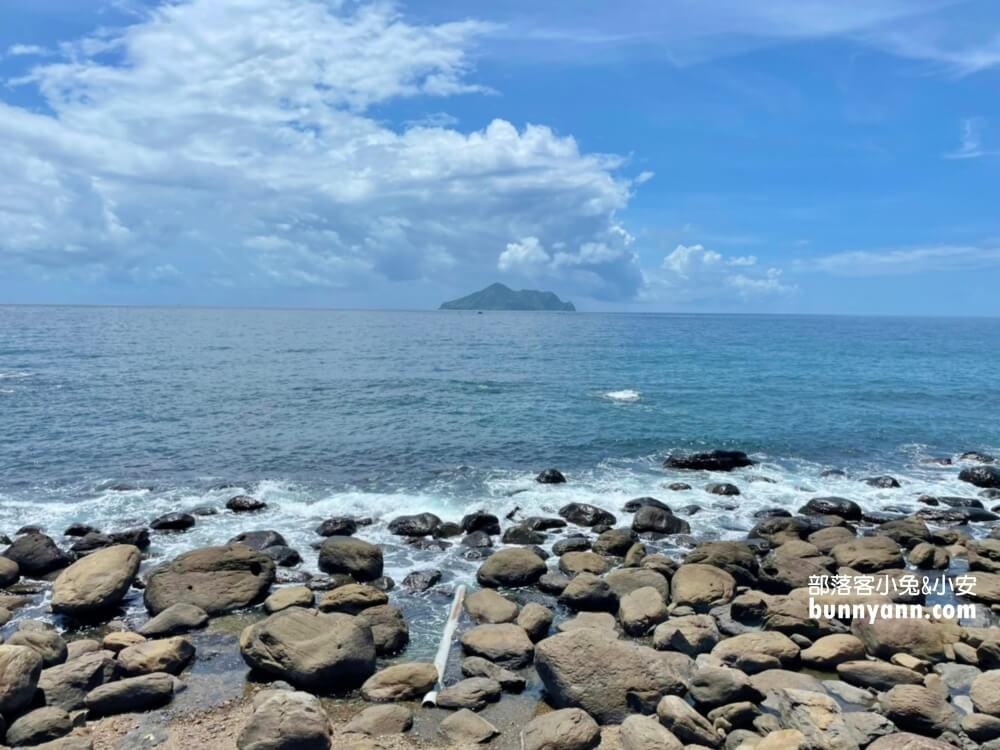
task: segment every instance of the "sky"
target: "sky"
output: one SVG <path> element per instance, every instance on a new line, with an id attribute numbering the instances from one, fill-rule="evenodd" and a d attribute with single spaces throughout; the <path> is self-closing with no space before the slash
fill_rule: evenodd
<path id="1" fill-rule="evenodd" d="M 354 2 L 346 0 L 35 0 L 0 3 L 0 303 L 261 306 L 425 309 L 493 283 L 554 291 L 584 311 L 800 313 L 1000 316 L 1000 4 L 990 0 L 628 0 Z"/>

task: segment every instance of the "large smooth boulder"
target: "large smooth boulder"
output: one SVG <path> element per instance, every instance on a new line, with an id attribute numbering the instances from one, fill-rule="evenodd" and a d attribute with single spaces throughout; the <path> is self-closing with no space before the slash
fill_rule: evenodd
<path id="1" fill-rule="evenodd" d="M 73 727 L 69 714 L 61 708 L 46 706 L 34 710 L 21 716 L 11 724 L 6 733 L 6 743 L 11 746 L 32 746 L 58 739 L 69 733 Z"/>
<path id="2" fill-rule="evenodd" d="M 499 700 L 502 692 L 502 688 L 499 682 L 491 678 L 485 677 L 469 677 L 443 689 L 438 693 L 436 703 L 439 708 L 456 709 L 466 708 L 476 711 L 483 709 L 489 703 Z"/>
<path id="3" fill-rule="evenodd" d="M 67 566 L 72 560 L 66 553 L 59 549 L 53 540 L 44 534 L 37 532 L 32 532 L 18 536 L 2 555 L 17 564 L 21 575 L 32 577 L 38 577 Z"/>
<path id="4" fill-rule="evenodd" d="M 903 568 L 904 562 L 899 545 L 891 538 L 879 536 L 860 538 L 839 544 L 832 548 L 831 553 L 838 566 L 851 568 L 862 573 L 871 573 L 886 569 Z"/>
<path id="5" fill-rule="evenodd" d="M 344 733 L 364 734 L 370 736 L 378 736 L 400 734 L 409 731 L 413 723 L 413 712 L 406 706 L 390 704 L 371 706 L 366 708 L 353 717 L 343 728 Z"/>
<path id="6" fill-rule="evenodd" d="M 161 637 L 182 634 L 205 626 L 209 619 L 208 614 L 201 608 L 191 604 L 180 602 L 167 608 L 146 622 L 137 632 L 145 637 Z"/>
<path id="7" fill-rule="evenodd" d="M 396 535 L 410 537 L 421 537 L 433 534 L 443 522 L 439 517 L 431 513 L 422 513 L 415 515 L 407 515 L 396 517 L 389 523 L 388 528 L 390 532 Z"/>
<path id="8" fill-rule="evenodd" d="M 0 556 L 0 588 L 5 588 L 14 584 L 20 579 L 20 570 L 18 564 L 14 561 L 6 557 Z"/>
<path id="9" fill-rule="evenodd" d="M 732 471 L 733 469 L 747 467 L 755 464 L 744 452 L 731 450 L 714 450 L 707 452 L 702 452 L 684 455 L 676 454 L 669 456 L 664 462 L 664 467 L 670 469 L 713 471 Z"/>
<path id="10" fill-rule="evenodd" d="M 603 611 L 614 612 L 618 609 L 619 601 L 606 580 L 602 578 L 589 573 L 580 573 L 569 582 L 560 594 L 559 601 L 566 606 L 576 611 Z"/>
<path id="11" fill-rule="evenodd" d="M 1000 717 L 1000 670 L 992 670 L 983 673 L 973 680 L 970 690 L 970 696 L 974 705 L 979 712 L 990 715 Z"/>
<path id="12" fill-rule="evenodd" d="M 319 699 L 315 696 L 304 692 L 285 690 L 267 691 L 237 738 L 237 750 L 327 750 L 330 746 L 331 729 L 328 717 Z"/>
<path id="13" fill-rule="evenodd" d="M 44 697 L 45 705 L 56 706 L 67 711 L 73 711 L 83 708 L 86 695 L 98 686 L 109 683 L 117 678 L 120 670 L 118 662 L 109 651 L 98 650 L 43 670 L 38 681 L 38 688 Z"/>
<path id="14" fill-rule="evenodd" d="M 722 736 L 709 721 L 681 698 L 675 695 L 664 696 L 655 709 L 660 722 L 664 726 L 681 741 L 689 745 L 700 745 L 715 748 L 721 744 Z"/>
<path id="15" fill-rule="evenodd" d="M 655 717 L 645 716 L 635 714 L 626 718 L 622 723 L 620 729 L 620 739 L 623 750 L 683 750 L 683 745 L 677 737 L 662 725 Z"/>
<path id="16" fill-rule="evenodd" d="M 420 699 L 434 688 L 439 678 L 436 667 L 432 663 L 418 662 L 405 662 L 392 665 L 370 676 L 362 686 L 361 693 L 365 700 L 379 702 Z"/>
<path id="17" fill-rule="evenodd" d="M 811 498 L 798 512 L 809 515 L 834 515 L 849 520 L 860 520 L 862 516 L 862 509 L 857 503 L 846 498 L 833 496 Z"/>
<path id="18" fill-rule="evenodd" d="M 863 643 L 866 651 L 871 655 L 879 658 L 888 659 L 898 653 L 907 654 L 934 662 L 946 661 L 952 652 L 952 646 L 961 639 L 962 630 L 958 625 L 950 623 L 939 623 L 917 618 L 893 619 L 877 618 L 872 622 L 865 618 L 857 618 L 852 621 L 851 630 Z"/>
<path id="19" fill-rule="evenodd" d="M 637 699 L 650 706 L 663 695 L 683 693 L 686 688 L 682 661 L 691 662 L 687 657 L 662 652 L 631 642 L 614 639 L 602 631 L 591 628 L 580 628 L 550 637 L 537 644 L 535 657 L 536 669 L 554 706 L 561 707 L 580 707 L 601 723 L 619 723 L 633 711 L 629 700 Z"/>
<path id="20" fill-rule="evenodd" d="M 558 511 L 560 516 L 570 523 L 585 527 L 604 526 L 608 527 L 613 526 L 616 522 L 615 516 L 609 512 L 591 504 L 574 502 L 563 506 Z"/>
<path id="21" fill-rule="evenodd" d="M 534 646 L 524 629 L 513 623 L 479 625 L 466 632 L 461 639 L 462 649 L 469 655 L 482 657 L 507 668 L 518 669 L 531 663 L 534 652 Z"/>
<path id="22" fill-rule="evenodd" d="M 240 649 L 245 662 L 252 668 L 285 680 L 293 685 L 309 689 L 327 691 L 357 686 L 374 673 L 376 652 L 370 627 L 347 614 L 328 614 L 293 606 L 244 629 L 240 638 Z"/>
<path id="23" fill-rule="evenodd" d="M 34 695 L 43 666 L 42 657 L 33 649 L 26 646 L 8 645 L 0 645 L 0 714 L 13 715 L 30 703 Z"/>
<path id="24" fill-rule="evenodd" d="M 898 685 L 880 695 L 879 700 L 881 712 L 900 729 L 930 735 L 938 735 L 945 731 L 958 729 L 957 717 L 947 700 L 945 693 L 919 685 Z"/>
<path id="25" fill-rule="evenodd" d="M 781 633 L 772 631 L 760 631 L 740 634 L 720 641 L 712 650 L 711 654 L 727 664 L 734 664 L 747 654 L 763 654 L 774 658 L 784 665 L 793 664 L 798 658 L 800 651 L 799 646 L 787 636 Z"/>
<path id="26" fill-rule="evenodd" d="M 7 639 L 7 644 L 25 646 L 33 649 L 41 656 L 44 667 L 49 667 L 64 662 L 68 655 L 68 648 L 66 642 L 57 630 L 46 628 L 24 627 L 36 623 L 29 621 L 21 623 L 21 627 Z"/>
<path id="27" fill-rule="evenodd" d="M 359 582 L 374 581 L 383 575 L 383 551 L 377 546 L 351 536 L 333 536 L 324 541 L 320 548 L 318 564 L 321 571 L 332 574 L 340 573 L 349 575 Z"/>
<path id="28" fill-rule="evenodd" d="M 163 705 L 172 699 L 174 688 L 174 677 L 164 672 L 123 679 L 99 686 L 86 695 L 85 705 L 94 717 L 130 712 L 138 712 Z"/>
<path id="29" fill-rule="evenodd" d="M 501 733 L 495 726 L 475 713 L 468 709 L 462 709 L 447 717 L 439 724 L 438 732 L 451 744 L 462 746 L 486 743 Z"/>
<path id="30" fill-rule="evenodd" d="M 195 649 L 192 643 L 184 637 L 175 636 L 170 638 L 148 641 L 124 648 L 118 655 L 118 662 L 123 671 L 130 676 L 160 672 L 165 672 L 176 675 L 181 673 L 194 657 Z"/>
<path id="31" fill-rule="evenodd" d="M 954 745 L 927 737 L 905 732 L 899 732 L 882 736 L 868 746 L 868 750 L 954 750 Z"/>
<path id="32" fill-rule="evenodd" d="M 857 660 L 840 663 L 837 667 L 837 672 L 841 680 L 851 685 L 872 689 L 878 691 L 886 691 L 898 685 L 905 684 L 920 684 L 924 681 L 920 674 L 912 670 L 886 662 L 878 661 Z"/>
<path id="33" fill-rule="evenodd" d="M 686 563 L 679 567 L 671 580 L 671 601 L 676 605 L 685 605 L 703 611 L 713 606 L 731 601 L 735 593 L 736 582 L 732 575 L 720 568 L 700 563 Z"/>
<path id="34" fill-rule="evenodd" d="M 546 713 L 531 720 L 523 729 L 521 735 L 521 750 L 589 750 L 597 746 L 601 740 L 600 726 L 584 711 L 577 708 L 567 708 Z"/>
<path id="35" fill-rule="evenodd" d="M 262 601 L 275 578 L 275 564 L 271 558 L 242 544 L 229 545 L 196 549 L 155 568 L 147 575 L 144 599 L 147 609 L 155 615 L 178 603 L 193 604 L 211 615 L 223 614 Z"/>
<path id="36" fill-rule="evenodd" d="M 670 587 L 667 577 L 656 570 L 645 567 L 641 568 L 620 568 L 612 571 L 604 577 L 613 592 L 620 598 L 631 592 L 640 588 L 649 587 L 655 588 L 666 601 L 670 596 Z"/>
<path id="37" fill-rule="evenodd" d="M 368 625 L 371 629 L 376 651 L 379 656 L 389 656 L 397 653 L 403 649 L 409 641 L 409 627 L 400 609 L 391 605 L 380 605 L 367 608 L 356 616 L 358 622 Z"/>
<path id="38" fill-rule="evenodd" d="M 480 567 L 477 573 L 477 579 L 480 585 L 492 588 L 529 586 L 535 583 L 548 571 L 544 562 L 533 550 L 519 548 L 500 550 L 491 555 Z"/>
<path id="39" fill-rule="evenodd" d="M 370 607 L 388 604 L 388 597 L 386 593 L 370 585 L 353 583 L 338 587 L 324 594 L 318 603 L 318 608 L 325 612 L 338 612 L 355 615 Z"/>
<path id="40" fill-rule="evenodd" d="M 804 665 L 819 669 L 833 669 L 838 664 L 848 661 L 863 659 L 865 655 L 865 647 L 863 642 L 855 636 L 850 634 L 831 634 L 818 639 L 800 653 L 801 660 Z"/>
<path id="41" fill-rule="evenodd" d="M 512 622 L 517 618 L 519 611 L 518 605 L 495 591 L 491 589 L 482 589 L 466 596 L 464 604 L 466 610 L 474 621 L 481 623 L 497 623 Z"/>
<path id="42" fill-rule="evenodd" d="M 978 466 L 965 468 L 960 472 L 959 477 L 960 480 L 981 488 L 1000 488 L 1000 468 L 993 466 Z"/>
<path id="43" fill-rule="evenodd" d="M 113 545 L 99 550 L 79 560 L 63 570 L 53 584 L 51 606 L 53 612 L 81 617 L 105 610 L 120 603 L 129 589 L 137 573 L 141 559 L 140 549 L 131 545 Z"/>
<path id="44" fill-rule="evenodd" d="M 619 609 L 619 619 L 625 632 L 631 635 L 638 636 L 644 635 L 651 629 L 668 618 L 668 610 L 663 597 L 657 589 L 650 587 L 643 587 L 627 594 L 620 600 Z"/>
<path id="45" fill-rule="evenodd" d="M 696 614 L 669 619 L 656 627 L 653 634 L 653 644 L 656 649 L 677 651 L 694 657 L 701 653 L 709 653 L 722 638 L 715 620 L 712 616 L 705 614 Z"/>
<path id="46" fill-rule="evenodd" d="M 690 533 L 690 526 L 687 521 L 674 515 L 671 511 L 650 505 L 639 507 L 632 520 L 632 529 L 638 533 L 650 532 L 656 534 L 667 534 Z"/>

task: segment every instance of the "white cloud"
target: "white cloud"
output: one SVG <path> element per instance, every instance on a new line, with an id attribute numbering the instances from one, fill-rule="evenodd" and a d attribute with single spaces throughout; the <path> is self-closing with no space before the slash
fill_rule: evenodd
<path id="1" fill-rule="evenodd" d="M 872 251 L 849 251 L 827 255 L 815 259 L 799 261 L 796 265 L 796 271 L 815 271 L 843 276 L 874 276 L 901 275 L 931 271 L 946 271 L 993 267 L 1000 266 L 1000 246 L 935 245 L 931 246 L 902 248 Z"/>
<path id="2" fill-rule="evenodd" d="M 983 148 L 983 137 L 984 119 L 977 117 L 963 119 L 961 125 L 961 142 L 959 148 L 945 155 L 948 159 L 967 159 L 988 156 L 1000 155 L 1000 151 Z"/>
<path id="3" fill-rule="evenodd" d="M 501 249 L 530 238 L 552 249 L 549 272 L 561 269 L 576 288 L 609 298 L 634 296 L 642 277 L 614 214 L 627 205 L 633 183 L 618 174 L 621 158 L 581 152 L 575 140 L 540 125 L 517 126 L 498 118 L 481 130 L 459 132 L 447 115 L 398 127 L 387 125 L 372 109 L 400 97 L 441 97 L 484 92 L 470 77 L 469 49 L 489 27 L 474 21 L 428 25 L 410 23 L 387 4 L 359 6 L 310 0 L 191 0 L 161 5 L 133 25 L 63 45 L 61 60 L 38 65 L 16 84 L 36 87 L 48 106 L 46 115 L 0 102 L 0 263 L 47 269 L 50 274 L 172 276 L 171 267 L 189 281 L 239 278 L 294 285 L 343 286 L 368 280 L 465 279 L 470 271 L 493 267 Z"/>
<path id="4" fill-rule="evenodd" d="M 783 282 L 781 269 L 775 267 L 759 268 L 756 256 L 729 256 L 698 244 L 689 246 L 679 245 L 670 253 L 665 256 L 659 270 L 647 275 L 644 297 L 651 300 L 658 299 L 678 303 L 701 302 L 723 302 L 754 297 L 785 295 L 796 290 L 795 285 Z"/>
<path id="5" fill-rule="evenodd" d="M 15 44 L 8 47 L 6 55 L 10 57 L 29 56 L 43 56 L 49 53 L 46 48 L 37 45 L 21 44 Z"/>
<path id="6" fill-rule="evenodd" d="M 500 254 L 497 266 L 500 271 L 507 272 L 526 269 L 530 272 L 535 271 L 539 266 L 543 266 L 551 261 L 551 257 L 541 246 L 536 237 L 527 237 L 517 242 L 508 243 L 505 250 Z"/>

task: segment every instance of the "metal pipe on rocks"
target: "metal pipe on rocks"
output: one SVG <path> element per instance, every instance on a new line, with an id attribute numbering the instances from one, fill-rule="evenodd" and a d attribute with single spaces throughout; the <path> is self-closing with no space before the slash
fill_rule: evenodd
<path id="1" fill-rule="evenodd" d="M 434 689 L 425 695 L 422 702 L 423 707 L 435 707 L 438 691 L 444 687 L 443 681 L 450 654 L 452 642 L 462 610 L 466 589 L 466 585 L 458 585 L 455 590 L 452 604 L 444 626 L 440 643 L 433 662 L 438 674 L 438 679 Z"/>

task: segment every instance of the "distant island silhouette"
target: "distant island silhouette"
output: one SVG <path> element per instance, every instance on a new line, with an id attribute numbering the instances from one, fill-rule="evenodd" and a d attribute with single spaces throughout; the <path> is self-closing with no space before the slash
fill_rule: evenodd
<path id="1" fill-rule="evenodd" d="M 577 310 L 571 301 L 564 302 L 553 292 L 533 290 L 513 290 L 501 283 L 494 283 L 484 289 L 461 298 L 441 303 L 440 310 L 515 311 L 567 311 L 572 312 Z"/>

